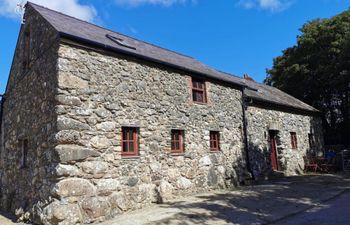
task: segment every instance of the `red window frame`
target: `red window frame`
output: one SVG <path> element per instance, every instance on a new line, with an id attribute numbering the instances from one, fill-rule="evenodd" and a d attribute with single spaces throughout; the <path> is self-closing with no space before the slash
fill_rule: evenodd
<path id="1" fill-rule="evenodd" d="M 171 130 L 171 153 L 183 153 L 184 151 L 184 131 L 182 130 Z"/>
<path id="2" fill-rule="evenodd" d="M 210 131 L 210 150 L 213 151 L 220 151 L 220 133 L 217 131 Z"/>
<path id="3" fill-rule="evenodd" d="M 192 83 L 191 81 L 192 87 L 192 98 L 193 102 L 202 104 L 207 103 L 206 90 L 206 86 L 205 81 L 198 79 L 192 78 Z"/>
<path id="4" fill-rule="evenodd" d="M 298 146 L 297 141 L 297 137 L 296 132 L 290 132 L 291 138 L 291 143 L 292 149 L 297 149 L 297 144 Z"/>
<path id="5" fill-rule="evenodd" d="M 121 147 L 122 145 L 122 156 L 137 156 L 138 154 L 138 129 L 134 127 L 123 127 L 122 130 Z"/>

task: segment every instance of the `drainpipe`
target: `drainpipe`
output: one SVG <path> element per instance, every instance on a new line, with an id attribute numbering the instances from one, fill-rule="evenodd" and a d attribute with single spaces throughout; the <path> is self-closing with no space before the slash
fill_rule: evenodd
<path id="1" fill-rule="evenodd" d="M 246 111 L 248 106 L 246 103 L 247 98 L 244 91 L 246 87 L 242 87 L 242 105 L 243 123 L 243 139 L 245 152 L 246 164 L 246 169 L 248 173 L 250 173 L 252 179 L 255 180 L 254 174 L 252 170 L 251 165 L 249 154 L 248 139 L 247 122 L 246 115 Z"/>

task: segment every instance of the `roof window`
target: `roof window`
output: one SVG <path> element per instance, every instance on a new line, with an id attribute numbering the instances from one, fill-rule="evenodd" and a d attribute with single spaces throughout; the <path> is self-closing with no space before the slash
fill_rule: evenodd
<path id="1" fill-rule="evenodd" d="M 129 48 L 135 50 L 137 49 L 126 42 L 126 41 L 118 37 L 113 36 L 109 34 L 106 34 L 106 37 L 117 44 L 123 47 Z"/>

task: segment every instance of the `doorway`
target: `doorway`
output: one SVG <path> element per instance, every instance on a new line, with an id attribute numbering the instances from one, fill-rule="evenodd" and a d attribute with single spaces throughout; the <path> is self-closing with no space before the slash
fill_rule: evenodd
<path id="1" fill-rule="evenodd" d="M 273 170 L 276 171 L 279 169 L 278 166 L 277 149 L 277 131 L 271 131 L 269 132 L 270 140 L 271 158 L 271 165 Z"/>

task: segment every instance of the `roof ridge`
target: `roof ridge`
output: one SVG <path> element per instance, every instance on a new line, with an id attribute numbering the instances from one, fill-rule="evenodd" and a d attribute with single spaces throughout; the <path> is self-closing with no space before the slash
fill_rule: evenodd
<path id="1" fill-rule="evenodd" d="M 317 110 L 315 107 L 308 103 L 307 103 L 300 99 L 284 91 L 283 91 L 276 87 L 270 85 L 264 84 L 260 84 L 270 89 L 272 89 L 278 92 L 282 93 L 291 98 L 292 98 L 302 104 L 310 107 Z"/>
<path id="2" fill-rule="evenodd" d="M 143 44 L 151 45 L 157 48 L 172 52 L 179 55 L 189 58 L 197 60 L 199 62 L 198 60 L 191 56 L 180 53 L 170 49 L 153 44 L 136 38 L 128 35 L 123 34 L 119 32 L 113 30 L 109 28 L 103 27 L 99 25 L 83 20 L 63 13 L 56 10 L 51 9 L 47 7 L 28 1 L 27 4 L 32 5 L 54 12 L 59 14 L 82 22 L 111 32 L 134 40 L 140 42 L 145 43 Z"/>
<path id="3" fill-rule="evenodd" d="M 241 77 L 237 75 L 227 72 L 221 70 L 213 67 L 210 67 L 216 70 L 221 73 L 232 76 L 233 77 L 241 79 L 244 81 L 244 78 Z"/>

